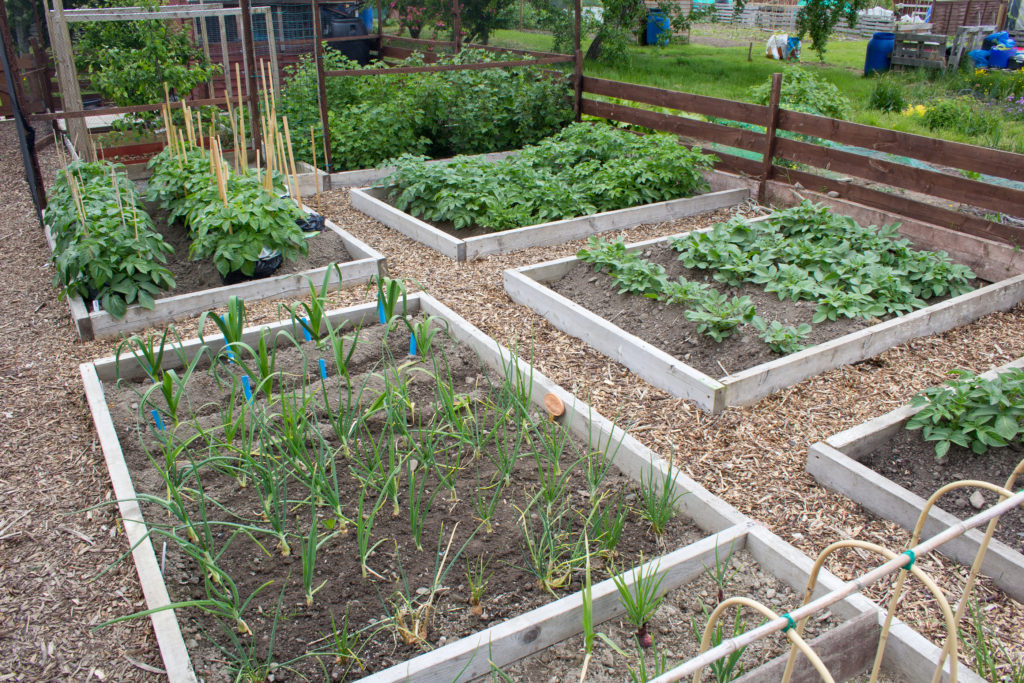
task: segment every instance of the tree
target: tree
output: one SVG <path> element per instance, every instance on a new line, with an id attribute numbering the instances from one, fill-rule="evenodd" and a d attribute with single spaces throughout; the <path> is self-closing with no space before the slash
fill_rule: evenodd
<path id="1" fill-rule="evenodd" d="M 808 33 L 812 41 L 811 47 L 817 52 L 819 60 L 823 60 L 827 43 L 840 19 L 845 18 L 851 28 L 855 27 L 858 17 L 858 11 L 864 9 L 867 5 L 867 0 L 807 0 L 806 4 L 798 12 L 796 18 L 796 26 L 801 42 Z"/>
<path id="2" fill-rule="evenodd" d="M 643 0 L 605 0 L 601 25 L 586 54 L 586 59 L 597 59 L 610 63 L 620 62 L 628 59 L 628 46 L 633 42 L 633 37 L 646 16 L 647 10 Z"/>
<path id="3" fill-rule="evenodd" d="M 105 98 L 122 107 L 159 102 L 164 98 L 164 86 L 183 97 L 220 70 L 221 66 L 212 64 L 202 51 L 192 43 L 187 26 L 171 20 L 85 22 L 77 42 L 77 64 L 90 72 L 93 87 Z M 160 6 L 159 0 L 113 0 L 104 6 L 112 7 L 129 5 L 155 9 Z"/>

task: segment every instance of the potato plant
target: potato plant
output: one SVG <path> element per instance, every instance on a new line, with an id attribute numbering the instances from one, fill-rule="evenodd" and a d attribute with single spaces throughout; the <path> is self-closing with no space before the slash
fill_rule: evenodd
<path id="1" fill-rule="evenodd" d="M 222 277 L 235 270 L 251 277 L 263 248 L 280 252 L 286 260 L 308 252 L 306 237 L 295 222 L 305 216 L 290 199 L 266 191 L 257 177 L 249 173 L 228 174 L 222 194 L 213 175 L 208 154 L 200 149 L 193 149 L 183 154 L 176 154 L 168 147 L 149 162 L 154 172 L 149 183 L 148 197 L 168 212 L 168 220 L 181 220 L 188 229 L 191 237 L 190 254 L 191 258 L 211 258 Z"/>
<path id="2" fill-rule="evenodd" d="M 952 371 L 957 377 L 939 386 L 930 388 L 914 397 L 911 405 L 923 407 L 905 424 L 908 430 L 921 429 L 924 440 L 935 442 L 936 457 L 940 460 L 944 458 L 952 444 L 971 449 L 976 454 L 985 454 L 989 448 L 1004 447 L 1020 439 L 1024 424 L 1024 369 L 1010 369 L 989 380 L 964 370 Z"/>
<path id="3" fill-rule="evenodd" d="M 477 226 L 497 231 L 688 196 L 707 190 L 702 172 L 710 167 L 714 158 L 678 144 L 675 136 L 659 135 L 640 136 L 604 125 L 575 124 L 495 164 L 478 158 L 457 157 L 450 165 L 426 164 L 427 158 L 407 155 L 395 160 L 396 171 L 381 182 L 387 189 L 388 198 L 397 208 L 428 221 L 451 222 L 456 229 Z"/>
<path id="4" fill-rule="evenodd" d="M 47 195 L 48 205 L 43 215 L 56 242 L 52 260 L 55 266 L 54 285 L 61 287 L 60 298 L 69 296 L 97 300 L 103 308 L 116 318 L 124 317 L 128 305 L 136 303 L 151 310 L 161 291 L 174 289 L 174 277 L 163 264 L 173 249 L 155 229 L 151 218 L 144 209 L 134 186 L 121 165 L 101 161 L 89 163 L 74 161 L 60 173 Z"/>

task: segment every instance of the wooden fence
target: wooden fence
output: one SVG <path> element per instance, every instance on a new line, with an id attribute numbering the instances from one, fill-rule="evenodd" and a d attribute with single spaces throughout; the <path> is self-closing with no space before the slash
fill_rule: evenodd
<path id="1" fill-rule="evenodd" d="M 46 111 L 48 107 L 52 107 L 54 102 L 53 85 L 51 78 L 52 66 L 46 52 L 34 38 L 31 52 L 17 56 L 17 68 L 23 80 L 24 100 L 21 104 L 24 114 L 32 114 Z M 0 116 L 9 116 L 13 114 L 10 95 L 1 68 L 0 70 Z"/>
<path id="2" fill-rule="evenodd" d="M 836 193 L 842 198 L 948 228 L 994 240 L 1024 246 L 1024 230 L 952 209 L 952 203 L 963 203 L 993 213 L 1024 214 L 1024 191 L 967 177 L 965 173 L 979 173 L 1024 183 L 1024 155 L 922 136 L 767 106 L 738 102 L 589 77 L 582 78 L 582 92 L 712 117 L 725 118 L 744 127 L 700 120 L 584 97 L 581 104 L 582 113 L 683 135 L 719 158 L 717 168 L 761 179 L 761 186 L 770 179 L 801 185 L 811 190 Z M 878 151 L 948 168 L 953 163 L 956 169 L 935 171 L 880 157 Z M 752 153 L 745 156 L 709 147 L 708 142 Z M 791 168 L 793 161 L 803 168 Z M 781 87 L 781 75 L 775 79 Z"/>

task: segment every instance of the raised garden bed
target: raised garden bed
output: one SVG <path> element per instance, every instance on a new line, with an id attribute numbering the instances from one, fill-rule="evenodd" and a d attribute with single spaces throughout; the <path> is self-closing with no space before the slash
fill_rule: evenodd
<path id="1" fill-rule="evenodd" d="M 490 254 L 506 253 L 527 248 L 557 244 L 605 232 L 623 229 L 643 224 L 664 222 L 740 204 L 749 197 L 749 191 L 732 180 L 732 176 L 711 171 L 706 177 L 713 191 L 706 194 L 569 219 L 549 222 L 498 232 L 491 232 L 470 237 L 460 237 L 460 231 L 433 225 L 399 210 L 382 199 L 386 190 L 379 188 L 352 189 L 350 199 L 352 206 L 400 233 L 457 261 L 474 260 Z"/>
<path id="2" fill-rule="evenodd" d="M 609 282 L 597 287 L 598 280 L 612 278 L 598 273 L 576 256 L 505 271 L 505 288 L 514 301 L 530 307 L 560 329 L 579 338 L 629 368 L 650 383 L 679 397 L 688 398 L 704 409 L 716 413 L 729 406 L 746 405 L 826 370 L 865 359 L 912 338 L 936 333 L 962 325 L 994 311 L 1005 310 L 1024 299 L 1024 276 L 1019 274 L 1020 263 L 1011 247 L 1001 247 L 982 240 L 973 245 L 971 238 L 961 235 L 964 252 L 995 254 L 984 273 L 1011 274 L 1006 279 L 869 326 L 859 317 L 828 323 L 838 336 L 789 354 L 764 361 L 765 349 L 743 360 L 745 346 L 765 346 L 755 338 L 749 343 L 742 337 L 756 337 L 752 325 L 727 345 L 737 347 L 737 358 L 721 356 L 721 347 L 705 336 L 695 340 L 684 350 L 667 330 L 650 329 L 651 339 L 664 339 L 667 345 L 676 345 L 675 354 L 635 333 L 639 325 L 658 326 L 664 313 L 658 302 L 631 294 L 621 296 Z M 915 249 L 940 249 L 949 235 L 937 231 L 939 246 L 930 246 L 927 227 L 913 223 L 912 241 Z M 628 245 L 625 253 L 654 255 L 679 235 Z M 774 304 L 788 306 L 796 316 L 814 317 L 816 306 L 805 301 L 782 302 L 773 294 Z M 574 290 L 594 289 L 584 300 L 576 293 L 573 299 L 556 291 L 557 283 L 574 273 Z M 842 325 L 853 325 L 855 331 L 842 330 Z M 888 222 L 899 222 L 899 217 L 889 216 Z M 833 212 L 844 204 L 833 202 Z"/>
<path id="3" fill-rule="evenodd" d="M 216 271 L 211 267 L 185 266 L 190 273 L 189 280 L 193 281 L 192 290 L 184 293 L 170 293 L 156 300 L 152 310 L 136 305 L 129 306 L 124 318 L 117 319 L 105 310 L 92 310 L 81 297 L 68 298 L 68 304 L 74 324 L 82 340 L 111 337 L 172 322 L 226 304 L 233 295 L 250 301 L 296 297 L 308 292 L 310 281 L 319 286 L 330 269 L 330 287 L 334 289 L 365 283 L 378 274 L 385 260 L 384 256 L 350 234 L 328 219 L 322 247 L 310 245 L 313 253 L 297 265 L 284 264 L 282 274 L 230 285 L 218 284 Z M 56 246 L 48 228 L 45 233 L 51 250 Z M 165 227 L 166 232 L 174 232 L 174 227 Z M 337 263 L 337 271 L 331 264 Z"/>
<path id="4" fill-rule="evenodd" d="M 676 503 L 681 513 L 702 529 L 717 534 L 673 551 L 657 560 L 665 591 L 702 575 L 728 547 L 747 551 L 765 571 L 797 590 L 806 580 L 812 561 L 780 539 L 757 525 L 683 475 L 672 475 L 666 464 L 641 444 L 518 359 L 429 296 L 418 294 L 409 297 L 406 312 L 422 320 L 424 316 L 438 316 L 456 344 L 467 347 L 495 378 L 514 377 L 513 384 L 538 407 L 552 407 L 551 394 L 560 400 L 566 412 L 556 422 L 583 443 L 614 445 L 614 465 L 633 480 L 664 481 L 667 474 L 674 477 L 673 495 L 683 494 Z M 158 529 L 167 527 L 149 505 L 150 528 L 143 519 L 138 496 L 146 490 L 161 489 L 166 480 L 132 470 L 128 444 L 141 438 L 153 445 L 161 432 L 141 422 L 137 432 L 132 414 L 150 421 L 149 411 L 125 404 L 124 389 L 146 375 L 149 367 L 124 349 L 119 358 L 107 358 L 81 365 L 83 381 L 146 598 L 148 609 L 158 609 L 171 603 L 162 573 L 183 580 L 182 561 L 171 549 L 165 560 Z M 372 675 L 369 681 L 434 680 L 467 680 L 490 671 L 490 661 L 502 667 L 581 631 L 581 594 L 575 593 Z M 160 610 L 151 615 L 170 681 L 196 681 L 190 654 L 202 654 L 207 665 L 205 646 L 210 633 L 188 637 L 195 653 L 190 652 L 175 612 Z M 885 667 L 906 674 L 927 670 L 927 659 L 937 658 L 937 649 L 905 626 L 897 623 L 890 637 Z M 272 625 L 274 605 L 286 605 L 291 622 L 305 623 L 310 616 L 299 587 L 283 593 L 276 584 L 241 616 L 254 624 Z M 185 366 L 206 348 L 210 354 L 222 353 L 225 341 L 220 336 L 186 342 L 163 356 L 161 366 L 188 376 Z M 366 329 L 367 339 L 380 334 L 377 304 L 366 304 L 327 314 L 335 330 L 345 324 Z M 623 612 L 612 580 L 593 585 L 595 622 L 614 618 Z M 260 336 L 282 342 L 286 333 L 300 339 L 299 327 L 291 321 L 246 330 L 242 338 L 247 347 L 257 347 Z M 411 568 L 388 567 L 390 542 L 370 555 L 369 567 L 391 578 L 407 570 L 413 590 L 431 578 L 412 574 Z M 862 596 L 853 596 L 831 608 L 844 621 L 866 613 L 877 623 L 877 608 Z M 278 551 L 269 537 L 262 541 L 266 551 L 243 566 L 256 573 L 264 562 L 272 563 Z M 243 647 L 252 647 L 253 662 L 261 665 L 266 641 L 240 636 Z M 515 600 L 503 594 L 483 601 L 482 612 L 498 611 Z M 399 361 L 408 338 L 395 331 L 387 346 Z M 373 344 L 357 347 L 355 364 L 372 361 Z M 829 574 L 822 575 L 819 591 L 835 589 L 841 583 Z M 211 429 L 217 413 L 204 406 L 199 422 Z M 464 600 L 467 588 L 453 585 L 459 580 L 450 576 L 445 583 Z M 466 373 L 465 363 L 452 358 L 452 377 Z M 173 429 L 166 404 L 160 404 L 166 430 Z M 291 565 L 293 584 L 302 570 L 299 556 Z M 852 626 L 859 635 L 871 630 L 862 619 Z M 325 565 L 316 575 L 314 586 L 332 573 Z M 243 347 L 236 343 L 234 360 L 245 364 Z M 471 520 L 443 515 L 448 523 L 472 524 Z M 252 383 L 259 402 L 266 385 Z M 189 476 L 188 458 L 180 458 L 183 476 Z M 292 487 L 288 497 L 301 502 L 302 495 Z M 302 543 L 290 536 L 296 556 Z M 260 485 L 255 476 L 247 482 L 249 489 Z M 180 423 L 187 429 L 196 424 L 185 418 Z M 628 566 L 637 560 L 624 557 L 619 562 Z M 467 606 L 453 595 L 449 604 Z M 471 401 L 477 388 L 466 386 Z M 207 378 L 202 385 L 212 389 L 215 384 Z M 357 586 L 343 588 L 350 597 Z M 157 452 L 153 466 L 163 460 Z M 162 551 L 158 562 L 154 544 Z"/>
<path id="5" fill-rule="evenodd" d="M 919 432 L 906 432 L 905 423 L 923 408 L 906 405 L 813 445 L 809 450 L 806 469 L 820 483 L 851 498 L 873 513 L 909 529 L 916 525 L 928 497 L 941 485 L 963 479 L 980 479 L 1003 486 L 1009 473 L 1024 456 L 1020 450 L 1007 447 L 972 458 L 969 450 L 953 446 L 945 463 L 936 463 L 934 444 L 924 443 L 924 448 L 912 443 L 920 440 Z M 984 558 L 981 570 L 1014 599 L 1024 602 L 1024 537 L 1018 537 L 1021 512 L 1002 520 Z M 962 489 L 946 494 L 931 510 L 921 538 L 928 538 L 958 522 L 959 518 L 976 512 L 970 504 L 962 505 L 971 490 Z M 972 564 L 984 537 L 984 529 L 974 529 L 944 545 L 941 552 L 967 565 Z M 990 379 L 1001 370 L 1024 367 L 1023 358 L 982 376 Z M 875 469 L 891 469 L 894 463 L 899 474 L 896 481 Z M 906 486 L 908 476 L 919 479 L 923 488 Z M 898 463 L 890 462 L 895 448 L 903 460 Z M 993 493 L 984 492 L 987 505 L 996 499 Z M 916 455 L 908 454 L 911 447 Z"/>
<path id="6" fill-rule="evenodd" d="M 439 166 L 424 162 L 422 158 L 404 157 L 395 160 L 396 171 L 381 181 L 381 187 L 351 190 L 352 206 L 407 236 L 459 262 L 536 246 L 544 246 L 645 223 L 657 223 L 737 204 L 749 197 L 745 184 L 730 176 L 709 170 L 714 158 L 680 146 L 675 138 L 663 135 L 637 136 L 607 126 L 576 124 L 498 161 L 462 156 Z"/>

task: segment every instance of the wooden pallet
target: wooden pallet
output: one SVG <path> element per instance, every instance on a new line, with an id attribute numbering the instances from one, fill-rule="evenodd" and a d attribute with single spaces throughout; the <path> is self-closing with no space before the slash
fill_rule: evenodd
<path id="1" fill-rule="evenodd" d="M 953 70 L 958 69 L 964 56 L 971 51 L 980 47 L 985 37 L 995 31 L 995 25 L 985 26 L 962 26 L 957 28 L 946 70 Z"/>
<path id="2" fill-rule="evenodd" d="M 892 66 L 911 66 L 940 69 L 944 69 L 946 65 L 946 44 L 949 36 L 942 35 L 898 32 L 895 35 L 895 41 L 891 61 Z"/>

